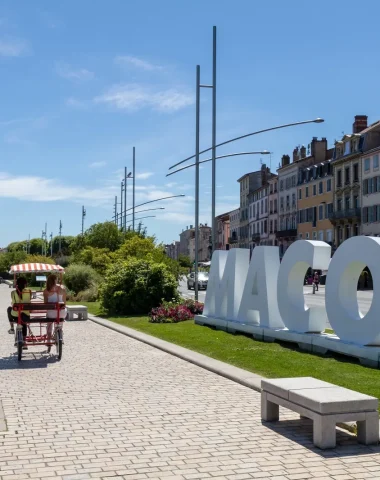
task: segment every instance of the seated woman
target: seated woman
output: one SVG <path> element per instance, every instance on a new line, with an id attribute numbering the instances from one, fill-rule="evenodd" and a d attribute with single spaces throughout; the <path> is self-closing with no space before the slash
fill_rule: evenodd
<path id="1" fill-rule="evenodd" d="M 43 293 L 44 303 L 66 303 L 66 290 L 61 286 L 57 284 L 57 278 L 54 274 L 50 274 L 47 279 L 46 288 Z M 56 311 L 52 310 L 47 311 L 47 319 L 56 319 L 57 315 Z M 48 339 L 52 338 L 51 337 L 52 327 L 52 323 L 47 324 L 47 331 Z M 67 314 L 66 308 L 60 310 L 60 318 L 64 320 Z"/>
<path id="2" fill-rule="evenodd" d="M 7 309 L 8 318 L 10 323 L 10 327 L 8 333 L 13 334 L 15 333 L 14 327 L 14 323 L 17 323 L 18 319 L 18 312 L 13 310 L 12 307 L 14 304 L 21 303 L 31 303 L 31 290 L 26 289 L 27 283 L 26 279 L 23 277 L 19 277 L 16 282 L 16 290 L 11 292 L 12 306 Z M 29 320 L 30 316 L 30 312 L 24 310 L 21 314 L 21 320 L 25 321 Z M 27 337 L 27 325 L 23 323 L 22 330 L 23 338 Z M 27 349 L 27 347 L 25 346 L 22 348 Z"/>

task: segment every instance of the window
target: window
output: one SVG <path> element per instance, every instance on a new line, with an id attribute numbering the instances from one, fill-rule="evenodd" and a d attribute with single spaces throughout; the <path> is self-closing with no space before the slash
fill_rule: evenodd
<path id="1" fill-rule="evenodd" d="M 310 237 L 309 232 L 306 232 L 306 239 L 309 239 Z"/>
<path id="2" fill-rule="evenodd" d="M 370 170 L 370 158 L 366 158 L 364 161 L 365 172 L 369 172 Z"/>
<path id="3" fill-rule="evenodd" d="M 320 241 L 324 241 L 324 233 L 323 231 L 319 231 L 318 234 L 318 240 Z"/>
<path id="4" fill-rule="evenodd" d="M 263 211 L 264 207 L 263 200 L 261 200 L 261 214 L 265 213 Z"/>
<path id="5" fill-rule="evenodd" d="M 280 200 L 280 207 L 282 211 L 284 207 L 284 197 L 281 197 Z"/>
<path id="6" fill-rule="evenodd" d="M 327 230 L 326 233 L 326 241 L 329 243 L 333 242 L 332 241 L 332 230 L 330 229 L 331 230 Z"/>
<path id="7" fill-rule="evenodd" d="M 292 206 L 295 207 L 296 205 L 296 196 L 294 192 L 292 195 Z"/>
<path id="8" fill-rule="evenodd" d="M 323 182 L 321 182 L 323 181 L 319 182 L 319 194 L 322 194 L 323 192 Z"/>
<path id="9" fill-rule="evenodd" d="M 359 168 L 358 164 L 354 164 L 353 169 L 354 178 L 354 182 L 358 182 L 359 180 Z"/>
<path id="10" fill-rule="evenodd" d="M 277 213 L 277 199 L 275 199 L 274 202 L 274 213 Z"/>
<path id="11" fill-rule="evenodd" d="M 269 212 L 268 211 L 268 201 L 269 200 L 265 199 L 265 213 Z"/>
<path id="12" fill-rule="evenodd" d="M 296 176 L 292 176 L 292 177 L 291 181 L 292 187 L 295 187 L 296 183 Z"/>
<path id="13" fill-rule="evenodd" d="M 274 213 L 273 212 L 273 200 L 270 200 L 270 214 Z"/>
<path id="14" fill-rule="evenodd" d="M 265 220 L 264 223 L 264 233 L 267 234 L 267 220 Z"/>
<path id="15" fill-rule="evenodd" d="M 365 179 L 363 182 L 363 194 L 366 195 L 368 194 L 368 179 Z"/>
<path id="16" fill-rule="evenodd" d="M 337 211 L 341 211 L 342 209 L 342 198 L 338 198 L 337 201 Z"/>
<path id="17" fill-rule="evenodd" d="M 273 192 L 273 184 L 270 184 L 270 194 L 274 193 Z"/>
<path id="18" fill-rule="evenodd" d="M 301 232 L 299 235 L 299 239 L 302 239 L 303 236 Z"/>
<path id="19" fill-rule="evenodd" d="M 350 226 L 348 225 L 347 224 L 345 228 L 346 232 L 346 239 L 350 238 Z"/>
<path id="20" fill-rule="evenodd" d="M 342 172 L 340 169 L 337 173 L 337 187 L 341 187 L 342 185 Z"/>
<path id="21" fill-rule="evenodd" d="M 313 195 L 315 196 L 317 194 L 316 191 L 316 185 L 313 185 Z"/>
<path id="22" fill-rule="evenodd" d="M 372 207 L 368 207 L 368 223 L 372 223 L 374 222 L 373 207 L 371 206 Z"/>
<path id="23" fill-rule="evenodd" d="M 363 208 L 362 215 L 363 223 L 368 223 L 368 207 L 364 207 L 366 208 Z"/>
<path id="24" fill-rule="evenodd" d="M 359 234 L 359 226 L 360 225 L 356 224 L 353 229 L 353 234 L 354 236 L 358 236 Z"/>
<path id="25" fill-rule="evenodd" d="M 321 205 L 319 207 L 319 220 L 323 220 L 324 218 L 324 207 L 325 206 Z"/>
<path id="26" fill-rule="evenodd" d="M 277 181 L 274 185 L 274 193 L 278 192 L 277 191 Z"/>
<path id="27" fill-rule="evenodd" d="M 345 209 L 348 210 L 350 209 L 350 198 L 351 197 L 347 196 L 345 198 Z"/>
<path id="28" fill-rule="evenodd" d="M 278 232 L 277 231 L 277 220 L 275 220 L 274 223 L 274 233 Z"/>
<path id="29" fill-rule="evenodd" d="M 284 183 L 282 179 L 280 182 L 280 191 L 283 191 L 284 187 Z"/>
<path id="30" fill-rule="evenodd" d="M 373 169 L 376 170 L 379 168 L 379 155 L 374 155 L 373 160 Z"/>
<path id="31" fill-rule="evenodd" d="M 344 156 L 345 155 L 346 155 L 350 154 L 351 150 L 351 146 L 350 141 L 347 141 L 345 144 Z"/>
<path id="32" fill-rule="evenodd" d="M 308 198 L 309 196 L 309 188 L 310 187 L 306 186 L 305 191 L 305 197 Z"/>
<path id="33" fill-rule="evenodd" d="M 272 235 L 273 231 L 273 222 L 271 219 L 270 224 L 270 232 Z"/>
<path id="34" fill-rule="evenodd" d="M 331 179 L 328 179 L 327 182 L 327 192 L 330 192 L 331 190 Z"/>
<path id="35" fill-rule="evenodd" d="M 345 185 L 350 184 L 350 169 L 351 168 L 347 167 L 345 169 Z"/>
<path id="36" fill-rule="evenodd" d="M 302 198 L 302 191 L 301 187 L 298 191 L 298 199 L 301 200 Z"/>
<path id="37" fill-rule="evenodd" d="M 288 194 L 286 197 L 286 207 L 289 208 L 290 204 L 290 198 Z"/>
<path id="38" fill-rule="evenodd" d="M 358 195 L 355 195 L 353 199 L 354 203 L 354 208 L 360 208 L 360 204 L 359 197 Z"/>

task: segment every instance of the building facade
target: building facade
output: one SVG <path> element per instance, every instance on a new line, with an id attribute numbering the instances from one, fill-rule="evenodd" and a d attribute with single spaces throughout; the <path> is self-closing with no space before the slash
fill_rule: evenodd
<path id="1" fill-rule="evenodd" d="M 190 257 L 190 239 L 194 237 L 195 233 L 195 231 L 192 224 L 189 228 L 188 225 L 185 230 L 184 228 L 180 234 L 180 239 L 179 254 L 182 255 Z"/>
<path id="2" fill-rule="evenodd" d="M 278 228 L 278 177 L 279 176 L 275 175 L 268 180 L 269 191 L 269 207 L 268 224 L 269 234 L 268 238 L 269 242 L 268 244 L 272 246 L 277 246 L 277 238 L 276 236 Z"/>
<path id="3" fill-rule="evenodd" d="M 299 172 L 298 193 L 298 223 L 297 230 L 299 239 L 324 241 L 332 245 L 334 237 L 334 231 L 330 218 L 333 211 L 333 171 L 331 163 L 333 152 L 333 148 L 325 152 L 328 158 L 324 162 L 316 163 L 309 167 L 300 168 Z"/>
<path id="4" fill-rule="evenodd" d="M 174 259 L 174 260 L 178 260 L 180 252 L 180 242 L 178 241 L 174 241 L 170 244 L 165 245 L 165 250 L 168 257 Z"/>
<path id="5" fill-rule="evenodd" d="M 201 262 L 206 262 L 210 260 L 211 254 L 211 239 L 212 229 L 206 224 L 200 224 L 199 229 L 199 238 L 198 261 Z M 195 262 L 195 230 L 194 228 L 192 234 L 189 239 L 189 255 L 191 262 Z"/>
<path id="6" fill-rule="evenodd" d="M 268 209 L 269 195 L 269 185 L 266 184 L 249 195 L 249 225 L 250 247 L 251 252 L 255 246 L 262 245 L 268 245 L 269 234 L 268 225 L 268 219 L 269 213 Z"/>
<path id="7" fill-rule="evenodd" d="M 230 231 L 229 244 L 229 248 L 237 248 L 239 245 L 239 238 L 240 216 L 240 208 L 239 208 L 230 212 Z"/>
<path id="8" fill-rule="evenodd" d="M 279 249 L 280 258 L 282 258 L 288 248 L 297 238 L 297 189 L 298 167 L 297 162 L 299 158 L 299 151 L 297 146 L 293 153 L 293 161 L 291 164 L 289 155 L 283 155 L 280 168 L 278 170 L 278 223 L 277 238 Z"/>
<path id="9" fill-rule="evenodd" d="M 379 168 L 380 148 L 375 148 L 375 149 L 364 154 L 361 159 L 362 175 L 362 228 L 361 232 L 363 235 L 380 236 L 380 172 Z"/>
<path id="10" fill-rule="evenodd" d="M 229 250 L 230 224 L 230 212 L 219 215 L 216 218 L 217 237 L 216 240 L 216 249 L 223 250 Z"/>
<path id="11" fill-rule="evenodd" d="M 359 235 L 364 232 L 361 225 L 362 209 L 361 202 L 365 200 L 367 208 L 372 200 L 368 198 L 373 194 L 361 192 L 363 171 L 367 181 L 362 185 L 372 191 L 376 171 L 373 170 L 373 163 L 377 161 L 371 153 L 380 145 L 380 120 L 367 127 L 367 115 L 356 115 L 353 125 L 353 133 L 344 135 L 340 141 L 335 142 L 334 158 L 333 163 L 335 188 L 334 195 L 334 209 L 331 220 L 334 225 L 335 246 L 337 247 L 345 240 L 353 236 Z M 363 210 L 365 214 L 372 215 L 364 218 L 364 224 L 374 223 L 372 219 L 373 209 Z M 364 230 L 368 231 L 372 228 L 366 226 Z"/>

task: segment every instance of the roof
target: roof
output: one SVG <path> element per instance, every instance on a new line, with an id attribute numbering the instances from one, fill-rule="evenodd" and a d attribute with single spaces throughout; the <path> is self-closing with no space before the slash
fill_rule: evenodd
<path id="1" fill-rule="evenodd" d="M 64 268 L 60 265 L 56 265 L 36 263 L 30 263 L 28 264 L 23 264 L 15 265 L 11 266 L 10 273 L 51 273 L 64 272 Z"/>

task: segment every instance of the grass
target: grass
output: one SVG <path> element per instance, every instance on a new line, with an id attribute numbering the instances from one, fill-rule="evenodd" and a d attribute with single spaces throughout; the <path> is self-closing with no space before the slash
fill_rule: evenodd
<path id="1" fill-rule="evenodd" d="M 99 303 L 95 302 L 82 303 L 87 306 L 91 314 L 101 316 L 114 322 L 148 334 L 233 365 L 269 378 L 307 376 L 311 376 L 325 381 L 380 398 L 380 370 L 362 366 L 357 360 L 335 354 L 321 356 L 301 351 L 294 344 L 277 342 L 273 343 L 260 342 L 241 334 L 232 334 L 195 325 L 193 321 L 188 321 L 175 324 L 159 324 L 149 323 L 148 317 L 108 317 L 102 313 Z"/>

